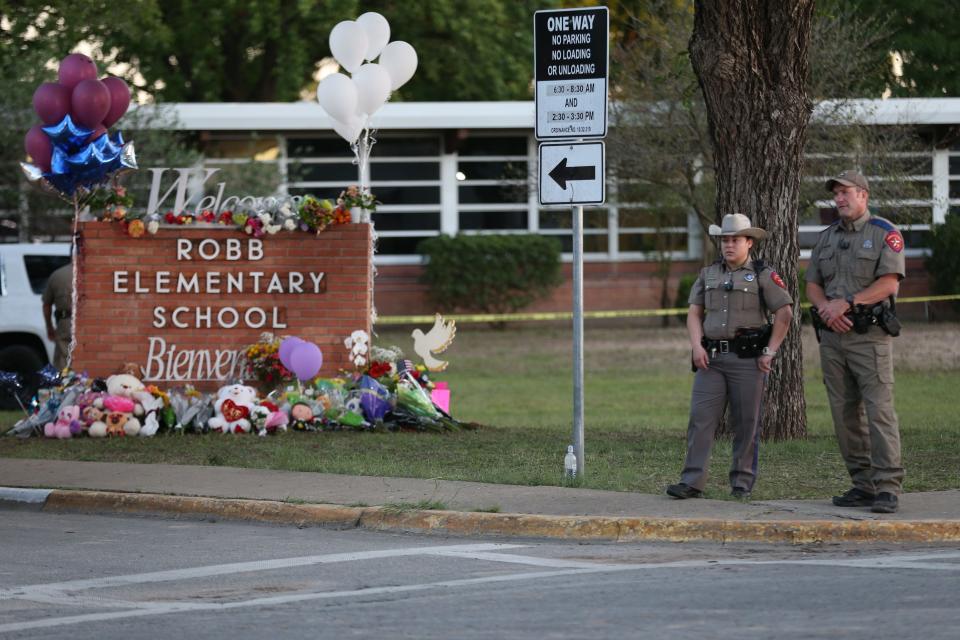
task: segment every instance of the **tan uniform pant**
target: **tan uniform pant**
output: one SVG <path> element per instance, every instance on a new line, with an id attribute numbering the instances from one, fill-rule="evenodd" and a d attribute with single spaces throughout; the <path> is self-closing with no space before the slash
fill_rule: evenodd
<path id="1" fill-rule="evenodd" d="M 871 327 L 866 334 L 858 334 L 853 331 L 842 334 L 824 332 L 821 337 L 820 351 L 823 376 L 841 454 L 855 487 L 870 493 L 885 492 L 900 494 L 904 471 L 902 466 L 898 420 L 894 407 L 893 385 L 892 338 L 877 327 Z"/>
<path id="2" fill-rule="evenodd" d="M 687 438 L 687 453 L 680 481 L 702 491 L 705 485 L 715 433 L 729 401 L 731 425 L 733 432 L 733 458 L 729 473 L 730 486 L 751 491 L 756 478 L 758 463 L 758 447 L 761 406 L 765 375 L 758 369 L 756 358 L 739 358 L 734 352 L 711 357 L 708 369 L 696 371 L 693 387 Z"/>
<path id="3" fill-rule="evenodd" d="M 54 367 L 61 370 L 69 364 L 69 357 L 71 338 L 71 320 L 70 317 L 56 321 L 53 362 Z"/>

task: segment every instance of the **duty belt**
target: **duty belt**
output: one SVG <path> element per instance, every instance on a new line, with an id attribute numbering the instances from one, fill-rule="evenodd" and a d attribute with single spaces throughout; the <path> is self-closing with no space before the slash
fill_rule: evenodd
<path id="1" fill-rule="evenodd" d="M 713 340 L 703 337 L 700 344 L 708 351 L 712 353 L 718 353 L 725 354 L 730 352 L 733 344 L 733 340 Z"/>

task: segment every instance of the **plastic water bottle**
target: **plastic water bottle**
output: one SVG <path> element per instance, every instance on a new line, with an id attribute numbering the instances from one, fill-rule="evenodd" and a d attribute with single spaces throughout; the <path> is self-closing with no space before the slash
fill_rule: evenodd
<path id="1" fill-rule="evenodd" d="M 577 459 L 575 454 L 573 445 L 568 445 L 567 452 L 564 458 L 564 477 L 569 480 L 575 479 L 577 472 Z"/>

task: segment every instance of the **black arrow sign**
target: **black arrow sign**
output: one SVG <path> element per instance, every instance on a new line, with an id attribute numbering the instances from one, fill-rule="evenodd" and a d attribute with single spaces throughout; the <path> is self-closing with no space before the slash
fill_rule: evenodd
<path id="1" fill-rule="evenodd" d="M 569 167 L 567 165 L 567 158 L 564 158 L 547 174 L 565 191 L 567 181 L 584 180 L 595 180 L 596 167 L 592 165 Z"/>

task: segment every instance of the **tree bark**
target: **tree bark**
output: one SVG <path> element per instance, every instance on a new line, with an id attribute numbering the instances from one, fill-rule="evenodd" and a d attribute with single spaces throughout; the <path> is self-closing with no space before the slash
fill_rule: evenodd
<path id="1" fill-rule="evenodd" d="M 778 270 L 795 301 L 793 322 L 788 336 L 775 359 L 775 367 L 767 382 L 763 406 L 762 437 L 775 439 L 798 438 L 807 434 L 801 347 L 798 270 L 799 251 L 797 222 L 804 142 L 812 105 L 806 90 L 810 31 L 814 0 L 696 0 L 694 27 L 689 46 L 692 64 L 704 95 L 715 156 L 717 224 L 725 213 L 746 213 L 756 225 L 768 230 L 768 239 L 755 246 L 754 253 Z"/>

